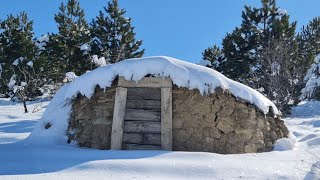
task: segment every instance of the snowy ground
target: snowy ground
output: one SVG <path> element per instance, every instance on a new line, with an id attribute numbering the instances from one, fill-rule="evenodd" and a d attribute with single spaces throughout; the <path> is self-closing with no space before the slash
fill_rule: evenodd
<path id="1" fill-rule="evenodd" d="M 294 150 L 284 151 L 275 151 L 266 153 L 233 155 L 223 155 L 211 153 L 185 152 L 147 151 L 106 151 L 66 146 L 37 147 L 24 144 L 21 140 L 27 137 L 37 121 L 42 115 L 44 108 L 35 113 L 23 114 L 23 107 L 19 104 L 13 103 L 7 100 L 0 99 L 0 179 L 68 179 L 72 178 L 83 179 L 202 179 L 320 179 L 320 166 L 320 102 L 310 102 L 302 104 L 295 109 L 292 117 L 285 119 L 287 125 L 292 133 L 296 136 L 297 142 Z M 45 107 L 49 102 L 37 103 L 29 104 L 30 111 L 38 107 Z"/>

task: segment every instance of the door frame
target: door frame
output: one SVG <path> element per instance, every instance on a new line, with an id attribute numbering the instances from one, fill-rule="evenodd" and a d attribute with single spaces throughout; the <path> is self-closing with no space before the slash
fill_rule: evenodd
<path id="1" fill-rule="evenodd" d="M 111 150 L 122 150 L 122 145 L 123 129 L 125 113 L 127 96 L 127 88 L 161 88 L 161 149 L 171 151 L 172 149 L 172 82 L 170 78 L 145 77 L 138 81 L 129 81 L 122 77 L 119 77 L 115 95 L 115 100 L 114 107 L 112 128 L 111 135 Z"/>

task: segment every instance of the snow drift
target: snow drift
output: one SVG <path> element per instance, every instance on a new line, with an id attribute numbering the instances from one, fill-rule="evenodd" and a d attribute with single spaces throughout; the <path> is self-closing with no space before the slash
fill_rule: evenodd
<path id="1" fill-rule="evenodd" d="M 26 141 L 28 143 L 60 143 L 64 144 L 67 140 L 66 133 L 71 106 L 68 102 L 79 93 L 89 98 L 93 95 L 95 87 L 98 85 L 103 88 L 111 86 L 113 81 L 117 76 L 121 76 L 128 80 L 138 81 L 147 75 L 152 75 L 156 77 L 170 77 L 174 85 L 190 89 L 198 89 L 202 95 L 213 93 L 217 87 L 221 87 L 223 90 L 227 90 L 236 97 L 245 100 L 259 108 L 263 113 L 268 114 L 270 106 L 275 114 L 279 114 L 279 111 L 273 103 L 257 91 L 247 86 L 227 78 L 218 72 L 212 69 L 180 60 L 169 57 L 160 56 L 158 57 L 150 57 L 125 60 L 115 64 L 108 65 L 87 73 L 77 78 L 72 82 L 63 86 L 57 93 L 48 106 L 43 116 L 31 134 Z M 49 129 L 44 128 L 49 125 Z"/>

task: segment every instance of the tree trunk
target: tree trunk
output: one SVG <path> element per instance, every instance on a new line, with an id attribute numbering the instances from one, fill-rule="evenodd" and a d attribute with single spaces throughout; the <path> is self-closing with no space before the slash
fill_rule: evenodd
<path id="1" fill-rule="evenodd" d="M 23 100 L 23 104 L 25 112 L 26 113 L 28 113 L 26 102 L 26 100 Z"/>

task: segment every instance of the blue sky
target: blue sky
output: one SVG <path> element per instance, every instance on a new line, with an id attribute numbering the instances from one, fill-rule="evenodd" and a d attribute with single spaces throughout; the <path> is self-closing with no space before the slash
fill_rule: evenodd
<path id="1" fill-rule="evenodd" d="M 136 28 L 137 38 L 143 40 L 143 46 L 146 50 L 145 56 L 165 55 L 193 62 L 198 62 L 202 57 L 201 52 L 206 48 L 214 44 L 220 44 L 222 39 L 228 31 L 230 32 L 241 23 L 241 12 L 245 4 L 253 6 L 260 6 L 260 0 L 157 0 L 119 0 L 120 6 L 127 10 L 127 17 L 133 18 L 133 24 Z M 56 25 L 53 18 L 61 2 L 66 2 L 66 0 L 12 0 L 1 2 L 0 11 L 0 19 L 4 19 L 9 13 L 15 14 L 21 11 L 26 11 L 34 22 L 34 29 L 37 36 L 51 32 L 57 32 Z M 278 4 L 282 9 L 286 9 L 291 16 L 291 20 L 297 20 L 299 29 L 303 25 L 307 24 L 313 17 L 320 16 L 319 12 L 320 0 L 277 0 Z M 107 0 L 80 0 L 81 5 L 85 10 L 88 21 L 96 16 L 103 6 L 107 4 Z"/>

